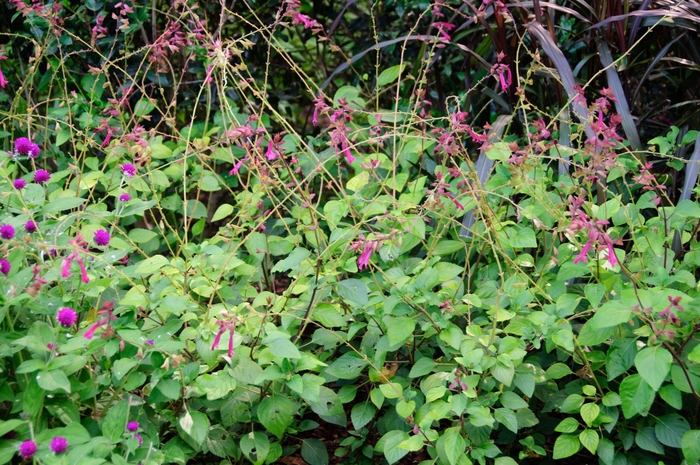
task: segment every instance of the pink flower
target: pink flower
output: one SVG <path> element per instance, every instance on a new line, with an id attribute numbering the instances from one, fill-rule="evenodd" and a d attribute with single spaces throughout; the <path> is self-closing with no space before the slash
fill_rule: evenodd
<path id="1" fill-rule="evenodd" d="M 24 137 L 19 137 L 21 138 L 16 139 L 14 143 L 15 147 L 15 152 L 21 155 L 28 155 L 31 149 L 32 143 L 29 139 Z"/>
<path id="2" fill-rule="evenodd" d="M 76 312 L 72 309 L 67 307 L 59 310 L 56 317 L 57 320 L 62 326 L 67 327 L 74 325 L 77 320 Z"/>
<path id="3" fill-rule="evenodd" d="M 131 196 L 127 193 L 125 193 L 120 195 L 119 200 L 123 202 L 128 202 L 130 199 L 131 201 Z"/>
<path id="4" fill-rule="evenodd" d="M 15 234 L 15 230 L 11 225 L 7 224 L 3 224 L 0 228 L 0 236 L 4 239 L 9 240 L 13 238 Z"/>
<path id="5" fill-rule="evenodd" d="M 42 184 L 48 182 L 50 179 L 50 173 L 42 169 L 40 169 L 35 172 L 34 177 L 34 181 L 37 183 Z"/>
<path id="6" fill-rule="evenodd" d="M 217 322 L 220 328 L 216 335 L 212 345 L 211 350 L 217 350 L 222 335 L 228 330 L 229 334 L 228 350 L 227 354 L 230 358 L 235 354 L 234 345 L 234 336 L 236 325 L 236 320 L 234 316 L 233 319 L 229 321 L 221 320 Z"/>
<path id="7" fill-rule="evenodd" d="M 9 261 L 3 258 L 1 259 L 0 260 L 0 272 L 5 275 L 8 275 L 11 270 L 11 265 Z"/>
<path id="8" fill-rule="evenodd" d="M 137 170 L 133 164 L 126 163 L 128 164 L 123 164 L 120 168 L 124 176 L 128 178 L 133 178 L 136 174 Z"/>
<path id="9" fill-rule="evenodd" d="M 13 183 L 14 188 L 18 190 L 21 190 L 26 187 L 27 183 L 25 180 L 21 179 L 16 179 Z"/>
<path id="10" fill-rule="evenodd" d="M 19 452 L 23 459 L 27 460 L 33 456 L 36 452 L 37 446 L 35 442 L 31 440 L 27 440 L 22 443 L 19 448 Z"/>
<path id="11" fill-rule="evenodd" d="M 574 262 L 576 264 L 582 261 L 583 262 L 587 262 L 587 254 L 591 247 L 593 243 L 593 240 L 589 239 L 586 243 L 577 257 L 575 257 Z"/>
<path id="12" fill-rule="evenodd" d="M 128 423 L 126 428 L 127 428 L 128 431 L 133 432 L 137 431 L 139 428 L 139 423 L 136 421 L 132 421 Z"/>
<path id="13" fill-rule="evenodd" d="M 110 241 L 110 237 L 109 233 L 105 230 L 101 229 L 102 230 L 99 230 L 94 233 L 94 237 L 95 243 L 99 246 L 107 246 Z"/>
<path id="14" fill-rule="evenodd" d="M 9 82 L 10 81 L 7 81 L 3 73 L 2 74 L 2 70 L 0 70 L 0 87 L 4 89 Z"/>
<path id="15" fill-rule="evenodd" d="M 51 441 L 50 446 L 51 451 L 57 454 L 64 452 L 67 449 L 68 443 L 66 439 L 62 437 L 56 437 Z"/>
<path id="16" fill-rule="evenodd" d="M 27 222 L 24 227 L 27 232 L 29 233 L 33 233 L 37 231 L 37 226 L 35 222 L 30 220 L 30 221 Z"/>

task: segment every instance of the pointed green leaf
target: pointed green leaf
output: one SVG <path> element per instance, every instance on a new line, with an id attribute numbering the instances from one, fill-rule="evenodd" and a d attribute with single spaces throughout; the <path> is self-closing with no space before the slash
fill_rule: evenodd
<path id="1" fill-rule="evenodd" d="M 376 412 L 375 407 L 371 403 L 367 402 L 362 402 L 354 405 L 351 411 L 351 420 L 355 429 L 355 430 L 359 430 L 370 422 L 374 416 Z"/>
<path id="2" fill-rule="evenodd" d="M 635 366 L 643 379 L 656 391 L 658 391 L 669 372 L 673 361 L 672 355 L 663 346 L 656 346 L 652 347 L 647 347 L 641 350 L 635 357 Z"/>
<path id="3" fill-rule="evenodd" d="M 590 428 L 600 412 L 600 407 L 596 404 L 588 403 L 581 406 L 580 413 L 582 418 L 587 425 L 588 425 Z"/>
<path id="4" fill-rule="evenodd" d="M 288 426 L 292 423 L 292 416 L 294 408 L 291 400 L 281 395 L 274 395 L 266 398 L 259 404 L 257 412 L 260 421 L 267 430 L 281 439 Z"/>
<path id="5" fill-rule="evenodd" d="M 329 462 L 329 455 L 325 444 L 318 439 L 312 438 L 306 438 L 302 440 L 301 454 L 303 459 L 310 465 L 327 465 Z"/>
<path id="6" fill-rule="evenodd" d="M 629 419 L 638 414 L 645 416 L 647 415 L 654 399 L 655 393 L 652 387 L 638 374 L 634 374 L 626 377 L 619 386 L 622 410 L 625 417 Z"/>
<path id="7" fill-rule="evenodd" d="M 692 430 L 685 433 L 681 441 L 682 449 L 683 454 L 688 464 L 696 464 L 700 459 L 700 430 Z"/>
<path id="8" fill-rule="evenodd" d="M 570 435 L 564 434 L 556 439 L 554 446 L 553 453 L 553 457 L 555 460 L 569 457 L 575 454 L 579 451 L 580 447 L 580 441 L 578 437 Z"/>
<path id="9" fill-rule="evenodd" d="M 597 431 L 591 429 L 587 429 L 579 434 L 579 439 L 581 443 L 591 454 L 595 454 L 598 447 L 599 441 L 599 436 Z"/>

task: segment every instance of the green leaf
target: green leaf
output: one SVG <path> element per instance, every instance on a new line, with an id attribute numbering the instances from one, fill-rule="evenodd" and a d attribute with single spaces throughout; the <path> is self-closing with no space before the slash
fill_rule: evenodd
<path id="1" fill-rule="evenodd" d="M 659 395 L 668 405 L 680 411 L 683 407 L 682 402 L 682 395 L 680 391 L 673 385 L 664 385 L 659 391 Z"/>
<path id="2" fill-rule="evenodd" d="M 204 413 L 197 411 L 189 411 L 179 418 L 178 424 L 182 430 L 182 432 L 194 441 L 197 445 L 202 446 L 208 435 L 210 426 L 210 422 L 208 418 Z"/>
<path id="3" fill-rule="evenodd" d="M 152 274 L 157 271 L 161 268 L 169 263 L 168 259 L 161 255 L 156 255 L 140 262 L 136 268 L 136 272 L 140 274 Z"/>
<path id="4" fill-rule="evenodd" d="M 658 418 L 654 428 L 657 440 L 664 445 L 671 447 L 678 448 L 682 448 L 682 437 L 690 430 L 690 426 L 687 420 L 678 414 L 672 413 Z"/>
<path id="5" fill-rule="evenodd" d="M 398 430 L 392 430 L 383 435 L 376 444 L 375 451 L 383 453 L 388 463 L 392 464 L 397 462 L 406 455 L 410 451 L 398 447 L 399 445 L 409 438 L 408 433 Z"/>
<path id="6" fill-rule="evenodd" d="M 72 209 L 80 206 L 87 201 L 85 199 L 74 197 L 62 197 L 52 201 L 45 205 L 41 212 L 45 214 L 58 212 Z"/>
<path id="7" fill-rule="evenodd" d="M 287 258 L 281 260 L 275 264 L 271 271 L 274 272 L 285 272 L 285 271 L 298 269 L 300 264 L 311 255 L 310 251 L 304 248 L 296 247 Z"/>
<path id="8" fill-rule="evenodd" d="M 102 424 L 102 434 L 112 443 L 116 443 L 120 441 L 125 432 L 127 423 L 129 418 L 129 407 L 126 400 L 122 400 L 109 409 Z"/>
<path id="9" fill-rule="evenodd" d="M 363 402 L 354 405 L 351 411 L 351 420 L 355 429 L 359 431 L 363 427 L 369 423 L 374 416 L 376 412 L 375 407 L 371 403 L 367 402 Z"/>
<path id="10" fill-rule="evenodd" d="M 396 411 L 402 418 L 407 418 L 414 413 L 416 404 L 415 405 L 415 401 L 406 401 L 402 399 L 396 404 Z"/>
<path id="11" fill-rule="evenodd" d="M 673 361 L 672 355 L 662 346 L 656 346 L 652 347 L 647 347 L 641 350 L 635 357 L 635 366 L 643 379 L 656 391 L 658 391 L 669 372 Z"/>
<path id="12" fill-rule="evenodd" d="M 386 319 L 387 327 L 387 335 L 390 345 L 394 345 L 405 342 L 412 336 L 415 329 L 416 323 L 413 318 L 405 317 L 389 317 Z"/>
<path id="13" fill-rule="evenodd" d="M 400 74 L 406 66 L 405 64 L 399 64 L 401 65 L 396 65 L 382 71 L 377 78 L 377 86 L 382 87 L 388 84 L 392 83 L 397 80 Z"/>
<path id="14" fill-rule="evenodd" d="M 301 354 L 295 345 L 286 337 L 280 333 L 275 333 L 264 338 L 262 342 L 265 344 L 272 354 L 280 358 L 297 359 L 301 358 Z"/>
<path id="15" fill-rule="evenodd" d="M 22 425 L 26 423 L 26 421 L 17 419 L 13 419 L 1 422 L 0 423 L 0 437 L 4 436 L 4 435 Z"/>
<path id="16" fill-rule="evenodd" d="M 362 307 L 368 303 L 368 290 L 366 285 L 361 281 L 357 279 L 347 279 L 339 282 L 337 285 L 337 291 L 339 296 L 352 305 L 354 303 L 356 307 Z"/>
<path id="17" fill-rule="evenodd" d="M 274 395 L 267 397 L 259 404 L 257 412 L 260 421 L 267 430 L 281 439 L 287 428 L 292 422 L 292 416 L 294 408 L 291 400 L 281 395 Z"/>
<path id="18" fill-rule="evenodd" d="M 571 394 L 565 399 L 560 408 L 561 413 L 578 413 L 580 410 L 580 408 L 584 401 L 584 397 L 579 394 Z"/>
<path id="19" fill-rule="evenodd" d="M 613 443 L 608 439 L 604 438 L 600 440 L 598 446 L 597 453 L 600 459 L 604 465 L 613 465 L 614 458 L 615 454 L 615 448 Z"/>
<path id="20" fill-rule="evenodd" d="M 218 207 L 213 216 L 211 220 L 213 222 L 222 220 L 228 216 L 234 211 L 234 207 L 229 204 L 223 204 Z"/>
<path id="21" fill-rule="evenodd" d="M 626 322 L 630 319 L 632 311 L 630 305 L 629 305 L 618 300 L 609 301 L 602 305 L 596 312 L 590 322 L 594 329 L 600 329 L 619 325 Z"/>
<path id="22" fill-rule="evenodd" d="M 242 452 L 249 460 L 255 464 L 262 464 L 270 451 L 270 444 L 267 435 L 259 431 L 251 432 L 241 437 L 240 442 L 240 447 Z"/>
<path id="23" fill-rule="evenodd" d="M 465 243 L 461 241 L 451 240 L 440 240 L 431 252 L 435 255 L 448 255 L 456 252 L 465 249 Z"/>
<path id="24" fill-rule="evenodd" d="M 593 403 L 588 403 L 581 406 L 580 411 L 581 416 L 585 423 L 586 423 L 590 428 L 600 412 L 600 409 L 598 405 Z"/>
<path id="25" fill-rule="evenodd" d="M 554 380 L 562 378 L 568 375 L 573 373 L 569 366 L 563 363 L 555 363 L 546 370 L 545 375 L 548 380 Z"/>
<path id="26" fill-rule="evenodd" d="M 451 465 L 456 465 L 461 457 L 464 453 L 466 445 L 463 437 L 461 436 L 459 427 L 454 427 L 446 430 L 444 434 L 441 435 L 437 442 L 437 447 L 438 455 L 442 461 Z"/>
<path id="27" fill-rule="evenodd" d="M 325 444 L 318 439 L 312 438 L 304 438 L 302 441 L 301 454 L 303 459 L 310 465 L 327 465 L 329 462 L 329 455 Z"/>
<path id="28" fill-rule="evenodd" d="M 516 230 L 515 234 L 511 235 L 509 242 L 512 248 L 516 249 L 527 248 L 532 248 L 537 247 L 537 242 L 535 233 L 533 229 L 529 227 L 522 227 Z"/>
<path id="29" fill-rule="evenodd" d="M 626 339 L 615 341 L 608 350 L 606 358 L 606 369 L 608 376 L 608 380 L 610 381 L 623 374 L 634 364 L 635 355 L 637 354 L 636 339 L 630 338 L 624 338 Z"/>
<path id="30" fill-rule="evenodd" d="M 578 437 L 570 435 L 564 434 L 557 438 L 554 445 L 553 454 L 553 460 L 561 459 L 569 457 L 575 454 L 579 451 L 580 447 L 580 441 Z"/>
<path id="31" fill-rule="evenodd" d="M 70 382 L 64 372 L 60 370 L 52 370 L 50 371 L 40 371 L 36 376 L 36 380 L 40 387 L 46 391 L 52 392 L 60 389 L 70 394 L 71 392 Z"/>
<path id="32" fill-rule="evenodd" d="M 688 463 L 689 464 L 693 465 L 700 461 L 700 430 L 690 430 L 684 434 L 681 442 L 683 455 Z"/>
<path id="33" fill-rule="evenodd" d="M 136 103 L 134 111 L 134 116 L 138 117 L 142 117 L 149 114 L 155 109 L 155 105 L 151 101 L 149 98 L 142 98 Z"/>
<path id="34" fill-rule="evenodd" d="M 144 229 L 138 228 L 134 228 L 129 231 L 128 237 L 134 242 L 138 244 L 145 243 L 159 236 L 159 234 L 151 230 Z"/>
<path id="35" fill-rule="evenodd" d="M 654 389 L 638 374 L 634 374 L 626 377 L 621 383 L 619 388 L 621 401 L 622 410 L 625 418 L 629 419 L 638 414 L 645 416 L 647 415 L 654 399 L 655 395 Z"/>
<path id="36" fill-rule="evenodd" d="M 503 456 L 505 457 L 499 457 L 495 459 L 494 464 L 495 465 L 518 465 L 518 461 L 517 463 L 513 458 Z"/>
<path id="37" fill-rule="evenodd" d="M 352 379 L 357 378 L 368 364 L 368 362 L 359 355 L 354 352 L 348 352 L 339 357 L 338 359 L 325 369 L 325 373 L 331 376 L 342 379 Z"/>
<path id="38" fill-rule="evenodd" d="M 555 428 L 555 432 L 566 433 L 573 433 L 577 430 L 580 425 L 576 419 L 572 417 L 567 417 L 558 424 Z"/>
<path id="39" fill-rule="evenodd" d="M 590 429 L 586 429 L 579 434 L 579 439 L 581 443 L 591 454 L 595 454 L 600 440 L 598 433 L 594 430 Z"/>
<path id="40" fill-rule="evenodd" d="M 635 442 L 641 449 L 652 452 L 657 454 L 664 455 L 664 449 L 660 442 L 657 440 L 654 428 L 650 427 L 645 427 L 638 430 L 635 436 Z"/>
<path id="41" fill-rule="evenodd" d="M 507 408 L 513 410 L 517 410 L 528 407 L 528 403 L 522 399 L 519 395 L 511 391 L 506 391 L 500 394 L 499 399 L 502 405 Z"/>
<path id="42" fill-rule="evenodd" d="M 497 408 L 494 412 L 495 419 L 513 433 L 517 433 L 518 429 L 517 417 L 513 411 L 509 409 L 503 408 Z"/>

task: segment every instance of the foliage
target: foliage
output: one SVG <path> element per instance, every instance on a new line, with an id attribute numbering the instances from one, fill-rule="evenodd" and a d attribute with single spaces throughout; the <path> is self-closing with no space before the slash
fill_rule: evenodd
<path id="1" fill-rule="evenodd" d="M 566 40 L 582 26 L 575 21 L 554 40 L 530 24 L 531 37 L 502 42 L 511 24 L 501 2 L 474 7 L 478 25 L 461 31 L 443 18 L 470 7 L 387 2 L 396 29 L 410 24 L 411 38 L 391 34 L 358 45 L 361 25 L 378 20 L 377 12 L 349 2 L 347 15 L 360 24 L 341 34 L 304 4 L 290 0 L 261 8 L 242 2 L 239 10 L 177 2 L 164 12 L 152 6 L 90 1 L 79 5 L 4 3 L 14 27 L 1 66 L 7 81 L 0 92 L 0 201 L 0 273 L 0 464 L 19 456 L 42 463 L 184 463 L 194 460 L 263 464 L 298 454 L 309 464 L 398 462 L 410 454 L 428 464 L 512 464 L 584 454 L 604 464 L 700 461 L 700 424 L 692 413 L 700 400 L 700 307 L 697 288 L 699 207 L 693 200 L 678 201 L 674 178 L 683 174 L 683 151 L 695 142 L 698 132 L 672 127 L 641 150 L 631 139 L 620 78 L 594 93 L 578 86 L 567 58 L 583 52 Z M 443 66 L 472 55 L 443 58 L 448 46 L 470 51 L 454 33 L 493 39 L 480 47 L 494 51 L 470 76 L 467 91 L 432 95 Z M 363 56 L 377 59 L 372 74 L 348 81 L 322 57 L 370 47 L 394 39 Z M 335 448 L 313 434 L 330 427 L 341 437 Z M 549 81 L 562 86 L 561 99 L 541 95 Z M 495 119 L 494 103 L 505 103 L 512 118 Z M 308 102 L 284 96 L 286 85 Z M 616 63 L 634 56 L 626 49 Z M 556 11 L 579 17 L 561 5 Z"/>

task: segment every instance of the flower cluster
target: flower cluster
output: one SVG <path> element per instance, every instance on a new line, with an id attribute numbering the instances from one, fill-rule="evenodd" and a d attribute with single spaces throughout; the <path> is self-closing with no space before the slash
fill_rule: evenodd
<path id="1" fill-rule="evenodd" d="M 73 309 L 66 307 L 59 310 L 57 314 L 56 319 L 61 326 L 65 327 L 69 327 L 75 324 L 77 320 L 77 316 L 75 311 Z"/>
<path id="2" fill-rule="evenodd" d="M 222 314 L 228 320 L 220 320 L 216 322 L 219 326 L 219 330 L 216 335 L 211 348 L 213 350 L 217 350 L 221 338 L 223 334 L 227 331 L 229 331 L 229 336 L 227 356 L 231 357 L 235 354 L 234 345 L 234 336 L 237 320 L 235 316 L 227 313 Z"/>
<path id="3" fill-rule="evenodd" d="M 14 144 L 15 146 L 15 153 L 18 155 L 28 156 L 31 158 L 37 158 L 40 153 L 40 147 L 27 138 L 21 137 L 16 139 Z"/>
<path id="4" fill-rule="evenodd" d="M 84 338 L 88 339 L 92 339 L 96 330 L 104 325 L 107 329 L 106 334 L 109 334 L 110 323 L 116 319 L 112 312 L 114 303 L 110 302 L 105 302 L 102 308 L 97 314 L 103 316 L 91 326 L 84 334 Z"/>
<path id="5" fill-rule="evenodd" d="M 573 234 L 579 231 L 588 231 L 587 237 L 588 239 L 580 252 L 574 259 L 574 263 L 587 262 L 587 254 L 591 248 L 597 245 L 607 248 L 608 252 L 608 261 L 610 265 L 614 267 L 618 262 L 613 245 L 615 243 L 604 229 L 610 222 L 606 220 L 597 220 L 593 222 L 582 209 L 584 198 L 576 197 L 578 198 L 568 198 L 571 205 L 570 210 L 571 221 L 565 230 Z"/>
<path id="6" fill-rule="evenodd" d="M 74 260 L 79 266 L 82 278 L 82 282 L 87 283 L 90 281 L 85 267 L 84 260 L 80 255 L 81 252 L 86 252 L 87 244 L 84 240 L 81 235 L 77 235 L 75 239 L 68 242 L 76 248 L 64 259 L 62 266 L 62 277 L 66 278 L 71 276 L 70 266 Z"/>
<path id="7" fill-rule="evenodd" d="M 19 447 L 19 452 L 23 459 L 28 460 L 33 457 L 37 450 L 37 445 L 35 441 L 31 440 L 28 440 L 21 443 Z M 63 437 L 58 436 L 52 439 L 49 447 L 51 451 L 55 454 L 59 454 L 65 451 L 68 447 L 68 443 L 67 439 Z"/>
<path id="8" fill-rule="evenodd" d="M 346 99 L 343 98 L 338 101 L 340 108 L 336 109 L 330 115 L 331 129 L 330 133 L 331 139 L 329 145 L 336 149 L 336 153 L 344 155 L 348 164 L 352 164 L 356 159 L 351 153 L 347 134 L 350 130 L 346 123 L 353 120 L 354 109 L 350 107 Z M 318 121 L 318 113 L 327 114 L 333 109 L 325 103 L 325 97 L 321 94 L 314 101 L 315 106 L 312 119 L 312 123 L 316 125 Z"/>

